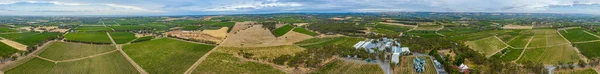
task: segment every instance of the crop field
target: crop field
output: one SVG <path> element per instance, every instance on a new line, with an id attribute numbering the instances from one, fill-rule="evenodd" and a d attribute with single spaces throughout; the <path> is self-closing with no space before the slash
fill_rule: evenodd
<path id="1" fill-rule="evenodd" d="M 296 44 L 302 47 L 307 48 L 313 48 L 324 47 L 329 45 L 333 45 L 338 46 L 351 48 L 352 46 L 360 41 L 364 40 L 366 39 L 359 38 L 341 37 L 332 37 L 330 38 L 314 38 L 302 41 L 295 43 Z"/>
<path id="2" fill-rule="evenodd" d="M 346 62 L 342 60 L 334 60 L 334 61 L 327 64 L 323 67 L 313 72 L 312 74 L 384 74 L 383 70 L 376 64 L 365 64 L 349 62 Z"/>
<path id="3" fill-rule="evenodd" d="M 194 63 L 207 52 L 214 48 L 214 46 L 199 44 L 190 43 L 172 39 L 166 38 L 158 39 L 126 45 L 123 47 L 123 51 L 124 51 L 137 63 L 144 69 L 149 73 L 156 74 L 164 74 L 183 73 Z"/>
<path id="4" fill-rule="evenodd" d="M 434 31 L 438 30 L 444 27 L 442 26 L 444 25 L 420 25 L 416 28 L 414 29 L 417 30 L 421 30 Z"/>
<path id="5" fill-rule="evenodd" d="M 513 39 L 514 38 L 520 36 L 518 35 L 522 35 L 519 33 L 524 31 L 519 30 L 515 30 L 515 32 L 510 32 L 497 35 L 495 36 L 497 37 L 502 40 L 502 41 L 507 42 Z"/>
<path id="6" fill-rule="evenodd" d="M 468 41 L 464 43 L 470 47 L 468 48 L 471 48 L 484 54 L 487 56 L 493 55 L 494 54 L 498 51 L 507 46 L 506 44 L 505 44 L 500 40 L 493 36 L 491 37 L 490 37 L 478 40 L 472 41 Z"/>
<path id="7" fill-rule="evenodd" d="M 200 26 L 192 25 L 185 25 L 187 26 L 182 26 L 182 30 L 197 30 L 201 27 Z"/>
<path id="8" fill-rule="evenodd" d="M 138 30 L 142 30 L 151 29 L 151 28 L 144 26 L 109 26 L 112 28 L 116 31 L 125 31 Z"/>
<path id="9" fill-rule="evenodd" d="M 533 30 L 534 34 L 535 32 L 534 38 L 528 47 L 528 48 L 533 47 L 543 47 L 555 45 L 559 45 L 568 43 L 568 41 L 564 39 L 560 36 L 556 30 L 545 29 L 543 30 Z"/>
<path id="10" fill-rule="evenodd" d="M 475 28 L 465 27 L 445 27 L 444 29 L 437 31 L 440 33 L 444 35 L 449 37 L 454 36 L 455 36 L 463 34 L 468 34 L 480 31 Z"/>
<path id="11" fill-rule="evenodd" d="M 15 53 L 19 51 L 18 50 L 12 47 L 7 45 L 7 44 L 0 42 L 0 56 L 7 56 Z"/>
<path id="12" fill-rule="evenodd" d="M 39 54 L 39 56 L 50 59 L 57 60 L 57 61 L 73 59 L 85 57 L 93 55 L 107 52 L 112 51 L 117 49 L 114 46 L 110 45 L 103 45 L 85 44 L 77 43 L 59 42 L 55 42 L 44 48 L 46 50 Z"/>
<path id="13" fill-rule="evenodd" d="M 378 33 L 390 36 L 397 36 L 401 33 L 399 32 L 398 32 L 391 30 L 383 29 L 379 28 L 373 28 L 372 31 Z"/>
<path id="14" fill-rule="evenodd" d="M 376 28 L 388 30 L 396 32 L 404 32 L 409 30 L 413 28 L 414 27 L 400 26 L 395 25 L 383 24 L 377 24 L 372 28 Z"/>
<path id="15" fill-rule="evenodd" d="M 295 27 L 293 27 L 290 25 L 285 25 L 285 26 L 278 28 L 274 30 L 273 31 L 273 35 L 275 35 L 277 37 L 285 35 L 285 34 L 294 28 Z"/>
<path id="16" fill-rule="evenodd" d="M 585 30 L 581 28 L 574 28 L 576 29 L 561 30 L 559 31 L 560 33 L 561 34 L 568 40 L 572 42 L 591 41 L 592 40 L 599 40 L 600 38 L 594 36 L 584 32 Z"/>
<path id="17" fill-rule="evenodd" d="M 115 43 L 120 44 L 128 43 L 129 42 L 137 38 L 136 36 L 135 38 L 135 34 L 130 32 L 110 32 L 111 37 L 112 37 L 115 42 Z"/>
<path id="18" fill-rule="evenodd" d="M 223 51 L 228 52 L 232 54 L 236 54 L 241 51 L 245 51 L 244 52 L 253 54 L 253 56 L 251 56 L 255 58 L 268 59 L 273 59 L 278 57 L 282 55 L 293 55 L 298 52 L 304 51 L 306 49 L 291 45 L 284 45 L 280 46 L 262 47 L 246 47 L 242 48 L 232 47 L 221 47 L 220 46 L 219 51 Z"/>
<path id="19" fill-rule="evenodd" d="M 146 41 L 154 39 L 154 36 L 147 36 L 143 37 L 140 37 L 138 38 L 131 42 L 134 43 L 139 42 Z"/>
<path id="20" fill-rule="evenodd" d="M 257 74 L 285 74 L 285 73 L 269 65 L 255 62 L 248 61 L 244 61 L 240 58 L 236 57 L 232 54 L 225 53 L 221 52 L 214 52 L 209 55 L 207 55 L 207 58 L 192 71 L 192 74 L 212 74 L 210 73 L 219 74 L 234 74 L 238 73 Z"/>
<path id="21" fill-rule="evenodd" d="M 597 52 L 600 52 L 600 49 L 597 48 L 600 48 L 600 42 L 591 42 L 589 43 L 577 43 L 573 45 L 578 48 L 578 49 L 582 54 L 588 58 L 596 58 L 600 57 L 600 53 Z"/>
<path id="22" fill-rule="evenodd" d="M 405 34 L 410 35 L 414 35 L 425 38 L 433 38 L 442 37 L 438 34 L 436 34 L 436 31 L 413 31 L 415 30 L 408 32 Z"/>
<path id="23" fill-rule="evenodd" d="M 85 59 L 76 61 L 66 62 L 60 62 L 56 63 L 44 60 L 37 58 L 32 59 L 27 62 L 7 71 L 4 73 L 11 74 L 66 74 L 140 74 L 121 54 L 117 52 L 107 54 L 103 55 Z"/>
<path id="24" fill-rule="evenodd" d="M 573 48 L 569 45 L 561 45 L 559 46 L 555 46 L 551 47 L 526 49 L 522 57 L 516 62 L 520 62 L 521 63 L 525 61 L 533 61 L 540 62 L 546 64 L 557 64 L 560 62 L 566 63 L 569 62 L 577 62 L 580 58 L 574 48 Z"/>
<path id="25" fill-rule="evenodd" d="M 77 30 L 79 32 L 101 32 L 112 31 L 112 29 L 108 27 L 100 26 L 81 26 L 74 29 Z"/>
<path id="26" fill-rule="evenodd" d="M 0 27 L 0 33 L 13 32 L 17 32 L 17 30 L 12 29 L 8 28 Z"/>
<path id="27" fill-rule="evenodd" d="M 504 61 L 513 61 L 517 59 L 519 56 L 520 58 L 521 52 L 522 54 L 523 49 L 515 49 L 511 48 L 507 48 L 505 49 L 500 52 L 499 52 L 492 56 L 493 57 L 497 57 Z"/>
<path id="28" fill-rule="evenodd" d="M 532 35 L 519 35 L 517 36 L 513 39 L 507 42 L 507 44 L 508 44 L 513 47 L 516 48 L 524 48 L 527 44 L 529 40 L 530 38 L 531 40 Z"/>
<path id="29" fill-rule="evenodd" d="M 499 35 L 501 34 L 513 32 L 520 32 L 517 30 L 487 30 L 483 31 L 474 33 L 464 34 L 453 36 L 448 36 L 449 41 L 450 40 L 463 41 L 469 41 L 476 40 L 484 38 L 491 36 Z"/>
<path id="30" fill-rule="evenodd" d="M 25 32 L 21 33 L 16 33 L 4 34 L 0 34 L 0 38 L 1 37 L 20 43 L 24 45 L 30 46 L 34 46 L 45 41 L 46 40 L 50 39 L 54 39 L 58 37 L 61 33 L 55 32 L 46 32 L 42 33 L 36 32 Z"/>
<path id="31" fill-rule="evenodd" d="M 571 71 L 563 72 L 553 72 L 556 74 L 598 74 L 598 72 L 593 69 L 586 69 L 582 70 Z"/>
<path id="32" fill-rule="evenodd" d="M 400 74 L 420 74 L 415 71 L 414 68 L 413 64 L 414 64 L 413 60 L 418 57 L 415 57 L 417 56 L 403 56 L 405 57 L 401 57 L 401 61 L 399 65 L 399 67 L 394 68 L 393 73 Z M 436 74 L 437 72 L 433 64 L 433 61 L 428 57 L 419 57 L 425 60 L 426 60 L 425 71 L 421 74 Z"/>
<path id="33" fill-rule="evenodd" d="M 319 35 L 319 34 L 311 31 L 304 28 L 297 28 L 293 29 L 293 31 L 304 34 L 312 36 L 316 36 Z"/>
<path id="34" fill-rule="evenodd" d="M 69 33 L 65 35 L 65 40 L 81 42 L 85 42 L 100 43 L 112 43 L 110 39 L 106 33 L 102 32 L 98 32 L 96 33 Z"/>
<path id="35" fill-rule="evenodd" d="M 146 26 L 152 29 L 161 30 L 165 30 L 169 29 L 169 27 L 165 25 L 155 24 L 146 24 L 148 25 L 144 25 L 142 26 Z"/>

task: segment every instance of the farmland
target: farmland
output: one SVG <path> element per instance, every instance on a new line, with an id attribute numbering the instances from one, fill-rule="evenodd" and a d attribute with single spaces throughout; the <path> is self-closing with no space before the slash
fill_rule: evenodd
<path id="1" fill-rule="evenodd" d="M 409 30 L 413 28 L 412 27 L 402 26 L 393 25 L 385 24 L 377 24 L 373 27 L 376 29 L 389 30 L 389 31 L 398 32 L 404 32 Z"/>
<path id="2" fill-rule="evenodd" d="M 12 54 L 18 52 L 18 50 L 12 47 L 7 45 L 7 44 L 0 42 L 0 56 L 7 56 Z"/>
<path id="3" fill-rule="evenodd" d="M 307 48 L 313 48 L 324 47 L 329 45 L 333 45 L 338 46 L 350 48 L 354 44 L 360 41 L 365 40 L 366 39 L 359 38 L 341 37 L 332 37 L 330 38 L 315 38 L 302 41 L 295 43 L 296 44 L 302 47 Z"/>
<path id="4" fill-rule="evenodd" d="M 500 52 L 499 52 L 492 56 L 493 57 L 497 57 L 504 61 L 513 61 L 517 59 L 519 56 L 520 58 L 521 52 L 522 54 L 523 49 L 505 48 L 507 49 L 505 49 Z"/>
<path id="5" fill-rule="evenodd" d="M 51 43 L 48 47 L 43 48 L 46 50 L 38 55 L 46 58 L 60 61 L 61 60 L 66 60 L 80 58 L 89 56 L 102 53 L 108 52 L 117 49 L 113 46 L 109 45 L 99 45 L 87 44 L 77 43 L 57 42 L 53 42 L 55 43 Z"/>
<path id="6" fill-rule="evenodd" d="M 295 27 L 293 27 L 290 25 L 285 25 L 285 26 L 278 28 L 274 30 L 273 31 L 273 35 L 275 35 L 277 37 L 282 36 L 294 28 Z"/>
<path id="7" fill-rule="evenodd" d="M 132 42 L 132 43 L 139 42 L 146 41 L 154 39 L 154 36 L 147 36 L 143 37 L 140 37 L 136 39 L 133 41 Z"/>
<path id="8" fill-rule="evenodd" d="M 407 32 L 406 35 L 410 35 L 415 36 L 426 38 L 433 38 L 442 37 L 440 35 L 435 32 L 437 31 L 409 31 L 411 32 Z"/>
<path id="9" fill-rule="evenodd" d="M 445 27 L 445 28 L 438 31 L 440 33 L 446 36 L 455 36 L 463 34 L 467 34 L 472 33 L 480 31 L 475 28 L 465 27 Z"/>
<path id="10" fill-rule="evenodd" d="M 597 52 L 600 52 L 600 49 L 597 48 L 600 48 L 600 42 L 591 42 L 589 43 L 578 43 L 573 45 L 578 48 L 578 49 L 582 54 L 588 58 L 596 58 L 600 57 L 600 53 Z"/>
<path id="11" fill-rule="evenodd" d="M 413 60 L 418 57 L 414 56 L 403 56 L 405 57 L 401 57 L 401 61 L 399 65 L 399 67 L 394 68 L 393 72 L 397 74 L 420 74 L 416 72 L 413 65 L 415 65 L 414 64 Z M 423 74 L 435 74 L 437 73 L 435 68 L 434 67 L 433 62 L 429 57 L 425 57 L 419 56 L 418 58 L 424 59 L 426 61 L 425 68 L 425 72 L 424 70 Z"/>
<path id="12" fill-rule="evenodd" d="M 144 26 L 109 26 L 112 28 L 116 31 L 125 31 L 140 30 L 146 30 L 151 28 Z"/>
<path id="13" fill-rule="evenodd" d="M 126 45 L 123 47 L 123 51 L 124 51 L 137 63 L 144 69 L 149 73 L 167 74 L 178 73 L 182 73 L 207 52 L 211 50 L 214 46 L 199 44 L 190 43 L 176 40 L 167 38 L 158 39 Z"/>
<path id="14" fill-rule="evenodd" d="M 561 30 L 559 31 L 565 38 L 571 42 L 579 42 L 584 41 L 599 40 L 600 38 L 596 37 L 585 32 L 584 32 L 585 30 L 581 28 L 573 28 L 575 29 Z"/>
<path id="15" fill-rule="evenodd" d="M 444 27 L 442 26 L 444 25 L 420 25 L 416 28 L 414 29 L 417 30 L 421 30 L 434 31 L 439 30 Z"/>
<path id="16" fill-rule="evenodd" d="M 12 29 L 8 28 L 0 27 L 0 33 L 13 32 L 17 32 L 17 30 Z"/>
<path id="17" fill-rule="evenodd" d="M 136 36 L 135 38 L 135 34 L 130 32 L 111 32 L 109 33 L 115 42 L 115 43 L 120 44 L 128 43 L 129 42 L 137 38 Z"/>
<path id="18" fill-rule="evenodd" d="M 231 54 L 220 52 L 214 52 L 207 56 L 207 58 L 200 64 L 196 68 L 192 73 L 193 74 L 207 74 L 211 73 L 220 74 L 244 73 L 253 74 L 285 74 L 285 73 L 269 65 L 259 63 L 250 61 L 244 61 L 244 60 L 234 56 L 235 55 Z"/>
<path id="19" fill-rule="evenodd" d="M 530 39 L 531 39 L 532 35 L 518 35 L 518 36 L 511 40 L 506 43 L 515 48 L 524 48 L 527 44 Z"/>
<path id="20" fill-rule="evenodd" d="M 569 71 L 555 72 L 555 74 L 598 74 L 598 72 L 593 69 L 585 69 L 583 70 Z"/>
<path id="21" fill-rule="evenodd" d="M 43 42 L 50 39 L 54 39 L 57 38 L 60 33 L 54 32 L 45 32 L 41 33 L 37 32 L 25 32 L 21 33 L 14 33 L 4 34 L 0 34 L 0 38 L 1 37 L 11 40 L 12 40 L 19 43 L 29 46 L 34 46 Z"/>
<path id="22" fill-rule="evenodd" d="M 313 74 L 384 74 L 383 70 L 380 67 L 379 69 L 379 65 L 375 64 L 364 64 L 351 62 L 347 62 L 343 60 L 334 60 L 334 61 L 327 64 L 322 68 L 319 69 L 312 73 Z"/>
<path id="23" fill-rule="evenodd" d="M 258 58 L 269 59 L 273 59 L 278 57 L 282 55 L 293 55 L 298 52 L 304 51 L 305 49 L 296 46 L 290 45 L 284 45 L 280 46 L 262 47 L 248 47 L 244 48 L 228 47 L 220 47 L 219 50 L 228 52 L 232 54 L 235 54 L 240 52 L 240 50 L 243 50 L 243 52 L 253 54 L 253 56 L 251 57 Z"/>
<path id="24" fill-rule="evenodd" d="M 525 50 L 523 55 L 517 62 L 521 63 L 527 61 L 539 61 L 542 63 L 547 64 L 557 64 L 560 62 L 575 62 L 579 60 L 581 58 L 576 54 L 578 54 L 575 50 L 575 48 L 571 47 L 571 45 L 564 44 L 569 42 L 560 36 L 556 30 L 544 29 L 540 30 L 532 30 L 535 34 L 533 39 Z"/>
<path id="25" fill-rule="evenodd" d="M 320 34 L 313 32 L 311 32 L 311 31 L 304 28 L 296 28 L 294 29 L 293 30 L 293 31 L 304 34 L 312 36 L 316 36 Z"/>
<path id="26" fill-rule="evenodd" d="M 121 55 L 122 54 L 113 52 L 108 54 L 103 55 L 85 59 L 76 61 L 66 62 L 60 62 L 56 63 L 44 60 L 37 58 L 32 59 L 27 62 L 5 72 L 5 73 L 10 74 L 41 74 L 45 73 L 54 74 L 84 74 L 88 73 L 93 74 L 136 74 L 140 73 Z"/>
<path id="27" fill-rule="evenodd" d="M 79 32 L 100 32 L 113 31 L 112 29 L 108 27 L 98 26 L 81 26 L 74 29 L 77 30 Z"/>
<path id="28" fill-rule="evenodd" d="M 94 33 L 69 33 L 65 35 L 65 40 L 73 41 L 78 42 L 83 42 L 100 43 L 104 43 L 108 44 L 109 43 L 113 43 L 110 40 L 110 39 L 106 33 L 102 32 L 98 32 Z"/>
<path id="29" fill-rule="evenodd" d="M 486 55 L 487 56 L 493 55 L 494 54 L 498 51 L 508 46 L 502 42 L 502 41 L 493 36 L 491 37 L 490 37 L 478 40 L 465 42 L 465 44 L 469 46 L 469 47 Z"/>

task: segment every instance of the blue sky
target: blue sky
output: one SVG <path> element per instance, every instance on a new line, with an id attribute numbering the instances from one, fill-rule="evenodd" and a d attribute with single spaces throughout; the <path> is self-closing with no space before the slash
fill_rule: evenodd
<path id="1" fill-rule="evenodd" d="M 428 12 L 500 12 L 523 13 L 573 13 L 600 14 L 600 0 L 2 0 L 0 3 L 0 15 L 210 15 L 233 14 L 251 14 L 274 13 L 330 13 L 353 12 L 411 12 L 415 11 Z"/>

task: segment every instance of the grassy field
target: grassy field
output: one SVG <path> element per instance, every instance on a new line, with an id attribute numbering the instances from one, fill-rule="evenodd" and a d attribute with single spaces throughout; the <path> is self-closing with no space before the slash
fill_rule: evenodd
<path id="1" fill-rule="evenodd" d="M 418 27 L 413 30 L 424 30 L 431 31 L 435 31 L 443 27 L 443 25 L 419 25 Z"/>
<path id="2" fill-rule="evenodd" d="M 112 29 L 108 27 L 100 26 L 81 26 L 74 29 L 77 30 L 79 32 L 101 32 L 112 31 Z"/>
<path id="3" fill-rule="evenodd" d="M 311 32 L 311 31 L 304 28 L 296 28 L 294 29 L 293 30 L 293 31 L 304 34 L 312 36 L 316 36 L 320 34 L 313 32 Z"/>
<path id="4" fill-rule="evenodd" d="M 18 31 L 13 29 L 2 27 L 0 27 L 0 33 L 12 32 L 16 32 Z"/>
<path id="5" fill-rule="evenodd" d="M 75 61 L 69 62 L 63 62 L 55 63 L 37 58 L 32 59 L 27 62 L 16 67 L 5 72 L 7 74 L 140 74 L 121 54 L 117 52 L 113 52 L 108 54 L 95 57 L 82 60 Z"/>
<path id="6" fill-rule="evenodd" d="M 346 62 L 342 60 L 334 60 L 334 61 L 329 63 L 323 67 L 317 70 L 310 74 L 384 74 L 383 70 L 376 64 L 363 64 L 350 62 Z"/>
<path id="7" fill-rule="evenodd" d="M 196 30 L 200 28 L 200 26 L 192 25 L 185 25 L 187 26 L 182 26 L 182 30 Z"/>
<path id="8" fill-rule="evenodd" d="M 95 33 L 69 33 L 65 35 L 65 40 L 76 41 L 80 42 L 84 42 L 101 43 L 112 43 L 110 39 L 106 33 L 102 32 L 99 32 Z"/>
<path id="9" fill-rule="evenodd" d="M 373 28 L 379 29 L 383 29 L 388 30 L 395 32 L 404 32 L 409 30 L 413 28 L 412 27 L 402 26 L 393 25 L 383 24 L 379 23 L 381 24 L 376 24 Z"/>
<path id="10" fill-rule="evenodd" d="M 587 69 L 583 70 L 578 70 L 574 71 L 562 72 L 553 72 L 556 74 L 599 74 L 593 69 Z"/>
<path id="11" fill-rule="evenodd" d="M 411 32 L 407 32 L 406 35 L 414 35 L 424 38 L 433 38 L 442 37 L 438 34 L 436 34 L 436 31 L 409 31 Z"/>
<path id="12" fill-rule="evenodd" d="M 517 36 L 513 39 L 507 42 L 507 44 L 508 44 L 513 47 L 518 48 L 524 48 L 527 44 L 529 40 L 530 38 L 531 40 L 532 35 L 521 35 Z"/>
<path id="13" fill-rule="evenodd" d="M 413 63 L 414 64 L 413 60 L 417 57 L 413 56 L 405 56 L 401 58 L 401 61 L 397 68 L 396 66 L 395 69 L 394 67 L 393 73 L 400 74 L 419 74 L 414 69 Z M 419 58 L 426 60 L 425 71 L 424 70 L 423 74 L 435 74 L 437 73 L 435 67 L 434 69 L 433 61 L 428 57 L 419 57 Z"/>
<path id="14" fill-rule="evenodd" d="M 581 28 L 574 28 L 576 29 L 561 30 L 559 31 L 565 38 L 571 42 L 579 42 L 584 41 L 599 40 L 600 38 L 594 36 L 584 32 L 585 30 Z"/>
<path id="15" fill-rule="evenodd" d="M 46 40 L 51 39 L 57 38 L 61 33 L 55 32 L 47 32 L 43 33 L 35 32 L 24 32 L 22 33 L 16 33 L 4 34 L 0 34 L 0 37 L 6 38 L 7 39 L 12 40 L 19 43 L 29 46 L 34 46 L 40 43 L 41 43 Z"/>
<path id="16" fill-rule="evenodd" d="M 161 38 L 163 39 L 158 39 L 126 45 L 123 47 L 123 51 L 124 51 L 137 63 L 149 73 L 156 74 L 166 74 L 183 73 L 195 62 L 207 52 L 211 50 L 214 46 L 199 44 L 190 43 L 172 39 L 166 38 Z"/>
<path id="17" fill-rule="evenodd" d="M 478 40 L 472 41 L 468 41 L 464 43 L 470 47 L 468 48 L 471 48 L 484 54 L 487 56 L 493 55 L 494 54 L 498 51 L 507 46 L 506 44 L 505 44 L 500 40 L 493 36 L 491 37 L 490 37 Z"/>
<path id="18" fill-rule="evenodd" d="M 574 46 L 578 48 L 578 49 L 582 54 L 588 58 L 596 58 L 600 57 L 600 53 L 597 52 L 600 52 L 600 49 L 597 48 L 600 48 L 600 42 L 591 42 L 589 43 L 582 43 L 574 44 Z"/>
<path id="19" fill-rule="evenodd" d="M 401 33 L 399 32 L 398 32 L 391 30 L 384 29 L 378 28 L 373 28 L 372 31 L 377 33 L 386 35 L 391 36 L 397 36 Z"/>
<path id="20" fill-rule="evenodd" d="M 115 42 L 115 43 L 120 44 L 128 43 L 129 42 L 137 38 L 136 36 L 135 38 L 135 34 L 130 32 L 110 32 L 111 37 L 112 37 Z"/>
<path id="21" fill-rule="evenodd" d="M 146 41 L 154 39 L 154 36 L 144 36 L 146 37 L 141 37 L 136 39 L 133 41 L 131 42 L 134 43 L 139 42 Z"/>
<path id="22" fill-rule="evenodd" d="M 351 48 L 352 46 L 360 41 L 364 40 L 366 39 L 359 38 L 341 37 L 332 37 L 328 38 L 314 38 L 302 41 L 295 43 L 295 44 L 305 48 L 315 48 L 324 47 L 330 45 L 332 45 L 344 47 Z"/>
<path id="23" fill-rule="evenodd" d="M 245 51 L 244 52 L 253 54 L 253 56 L 251 57 L 257 58 L 268 59 L 268 60 L 276 58 L 282 55 L 293 55 L 298 52 L 304 51 L 306 49 L 291 45 L 284 45 L 280 46 L 262 47 L 246 47 L 242 48 L 232 47 L 222 47 L 218 49 L 221 51 L 223 51 L 228 52 L 234 54 L 238 53 L 241 50 Z"/>
<path id="24" fill-rule="evenodd" d="M 455 36 L 463 34 L 468 34 L 480 31 L 475 28 L 465 27 L 445 27 L 444 29 L 437 31 L 440 33 L 444 35 L 449 37 L 454 36 Z"/>
<path id="25" fill-rule="evenodd" d="M 0 42 L 0 56 L 7 56 L 15 53 L 19 51 L 19 50 L 16 49 L 10 46 L 9 46 L 2 42 Z"/>
<path id="26" fill-rule="evenodd" d="M 522 54 L 523 49 L 515 49 L 511 48 L 507 48 L 501 51 L 502 52 L 497 53 L 491 57 L 497 57 L 504 61 L 513 61 L 517 59 L 519 57 L 520 57 L 521 52 Z"/>
<path id="27" fill-rule="evenodd" d="M 111 51 L 116 49 L 114 46 L 110 45 L 99 45 L 87 44 L 75 43 L 59 42 L 55 42 L 44 48 L 46 50 L 45 51 L 39 54 L 39 56 L 50 59 L 59 61 L 64 60 L 66 60 L 80 58 L 89 56 L 102 53 Z"/>
<path id="28" fill-rule="evenodd" d="M 580 58 L 574 48 L 573 48 L 569 45 L 561 45 L 559 46 L 555 46 L 551 47 L 541 48 L 526 49 L 522 57 L 517 62 L 521 63 L 525 61 L 533 61 L 540 62 L 546 64 L 557 64 L 560 62 L 566 63 L 569 62 L 577 62 Z"/>
<path id="29" fill-rule="evenodd" d="M 486 31 L 482 31 L 473 33 L 463 34 L 452 36 L 447 36 L 447 39 L 451 40 L 460 41 L 469 41 L 476 40 L 484 38 L 491 36 L 494 36 L 506 33 L 515 32 L 520 32 L 517 30 L 484 30 Z"/>
<path id="30" fill-rule="evenodd" d="M 221 52 L 213 52 L 200 64 L 196 68 L 192 73 L 193 74 L 285 74 L 285 73 L 279 70 L 274 68 L 271 66 L 266 64 L 256 63 L 257 62 L 244 61 L 241 59 L 230 54 Z"/>
<path id="31" fill-rule="evenodd" d="M 138 30 L 142 30 L 151 29 L 151 28 L 144 26 L 109 26 L 112 28 L 116 31 L 125 31 Z"/>
<path id="32" fill-rule="evenodd" d="M 272 31 L 273 32 L 273 36 L 274 35 L 277 37 L 285 35 L 285 34 L 294 28 L 295 27 L 293 27 L 290 25 L 286 25 L 284 26 L 283 26 Z"/>

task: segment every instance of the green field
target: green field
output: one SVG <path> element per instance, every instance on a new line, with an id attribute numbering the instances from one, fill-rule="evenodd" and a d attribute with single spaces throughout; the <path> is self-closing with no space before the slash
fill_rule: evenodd
<path id="1" fill-rule="evenodd" d="M 116 31 L 125 31 L 140 30 L 144 30 L 151 29 L 151 28 L 144 26 L 109 26 L 112 28 Z"/>
<path id="2" fill-rule="evenodd" d="M 507 45 L 502 42 L 502 41 L 498 39 L 494 36 L 490 37 L 478 40 L 472 41 L 468 41 L 464 43 L 470 47 L 468 48 L 471 48 L 484 54 L 487 56 L 494 55 L 495 53 L 503 48 L 505 48 Z"/>
<path id="3" fill-rule="evenodd" d="M 76 61 L 68 62 L 62 62 L 56 63 L 44 60 L 37 58 L 32 59 L 27 62 L 16 67 L 5 72 L 7 74 L 140 74 L 121 54 L 117 52 L 107 54 L 103 55 L 85 59 Z M 75 51 L 71 53 L 76 53 Z"/>
<path id="4" fill-rule="evenodd" d="M 133 41 L 131 42 L 134 43 L 138 42 L 147 41 L 155 38 L 153 37 L 155 36 L 144 36 L 146 37 L 141 37 L 136 39 Z"/>
<path id="5" fill-rule="evenodd" d="M 342 37 L 330 37 L 328 38 L 314 38 L 302 41 L 295 43 L 295 44 L 305 48 L 315 48 L 324 47 L 330 45 L 345 47 L 350 48 L 355 44 L 359 42 L 359 41 L 366 40 L 362 38 L 358 38 Z"/>
<path id="6" fill-rule="evenodd" d="M 598 72 L 593 69 L 587 69 L 583 70 L 579 70 L 566 72 L 553 72 L 556 74 L 598 74 Z"/>
<path id="7" fill-rule="evenodd" d="M 316 36 L 319 35 L 319 34 L 311 31 L 304 28 L 297 28 L 293 29 L 293 31 L 304 34 L 312 36 Z"/>
<path id="8" fill-rule="evenodd" d="M 600 53 L 597 52 L 600 52 L 600 49 L 597 48 L 600 48 L 600 42 L 591 42 L 589 43 L 578 43 L 573 45 L 578 48 L 578 49 L 582 54 L 588 58 L 593 59 L 591 58 L 596 58 L 600 57 Z"/>
<path id="9" fill-rule="evenodd" d="M 442 37 L 438 34 L 436 34 L 436 31 L 409 31 L 411 32 L 406 32 L 406 35 L 413 35 L 424 38 L 433 38 Z"/>
<path id="10" fill-rule="evenodd" d="M 525 48 L 524 55 L 517 62 L 521 63 L 525 61 L 540 61 L 545 64 L 558 64 L 559 61 L 564 63 L 569 62 L 577 62 L 580 58 L 575 50 L 576 49 L 570 46 L 572 45 L 566 44 L 564 44 L 569 42 L 560 36 L 556 30 L 550 29 L 543 29 L 541 30 L 533 30 L 534 34 L 535 32 L 534 38 L 527 48 L 526 50 Z"/>
<path id="11" fill-rule="evenodd" d="M 491 57 L 497 57 L 502 60 L 505 61 L 513 61 L 517 59 L 519 56 L 520 58 L 521 52 L 522 54 L 523 49 L 515 49 L 511 48 L 507 48 L 501 51 L 502 52 L 497 53 Z"/>
<path id="12" fill-rule="evenodd" d="M 287 25 L 283 26 L 272 31 L 275 36 L 277 37 L 285 35 L 285 34 L 294 28 L 294 27 L 290 25 Z"/>
<path id="13" fill-rule="evenodd" d="M 154 74 L 168 74 L 183 73 L 195 62 L 207 52 L 211 50 L 214 46 L 199 44 L 190 43 L 172 39 L 166 38 L 161 38 L 163 39 L 158 39 L 126 45 L 123 47 L 123 51 L 124 51 L 137 63 L 144 69 L 149 73 Z"/>
<path id="14" fill-rule="evenodd" d="M 80 42 L 84 42 L 99 43 L 112 43 L 112 42 L 106 33 L 102 32 L 97 32 L 95 33 L 69 33 L 65 35 L 65 40 Z"/>
<path id="15" fill-rule="evenodd" d="M 36 46 L 36 45 L 41 43 L 45 41 L 50 39 L 54 39 L 58 37 L 61 33 L 55 32 L 46 32 L 42 33 L 36 32 L 25 32 L 21 33 L 16 33 L 4 34 L 0 34 L 0 37 L 6 38 L 7 39 L 12 40 L 19 43 L 29 46 Z"/>
<path id="16" fill-rule="evenodd" d="M 17 30 L 12 29 L 8 28 L 0 27 L 0 33 L 13 32 L 17 32 Z"/>
<path id="17" fill-rule="evenodd" d="M 443 27 L 443 25 L 419 25 L 418 27 L 413 30 L 424 30 L 431 31 L 435 31 Z"/>
<path id="18" fill-rule="evenodd" d="M 100 26 L 81 26 L 74 29 L 77 30 L 79 32 L 101 32 L 112 31 L 112 29 L 108 27 Z"/>
<path id="19" fill-rule="evenodd" d="M 197 30 L 201 27 L 200 26 L 192 25 L 185 25 L 187 26 L 182 26 L 182 30 Z"/>
<path id="20" fill-rule="evenodd" d="M 404 32 L 409 30 L 413 28 L 412 27 L 402 26 L 393 25 L 383 24 L 377 24 L 372 28 L 376 28 L 388 30 L 395 32 Z"/>
<path id="21" fill-rule="evenodd" d="M 10 46 L 9 46 L 4 43 L 0 42 L 0 56 L 7 56 L 15 53 L 19 51 L 19 50 L 16 49 Z"/>
<path id="22" fill-rule="evenodd" d="M 516 48 L 524 48 L 527 44 L 530 39 L 531 39 L 532 35 L 518 35 L 518 36 L 507 42 L 507 44 L 508 44 L 513 47 Z"/>
<path id="23" fill-rule="evenodd" d="M 334 60 L 334 61 L 327 64 L 323 67 L 311 73 L 312 74 L 384 74 L 383 70 L 376 64 L 365 64 L 349 62 L 346 62 L 342 60 Z"/>
<path id="24" fill-rule="evenodd" d="M 196 67 L 192 73 L 193 74 L 285 74 L 285 72 L 283 72 L 269 65 L 248 61 L 243 61 L 239 58 L 234 56 L 231 54 L 220 52 L 213 52 L 200 64 Z"/>
<path id="25" fill-rule="evenodd" d="M 135 38 L 135 34 L 130 32 L 110 32 L 111 37 L 112 37 L 115 42 L 115 43 L 120 44 L 128 43 L 129 42 L 137 38 L 136 36 Z"/>
<path id="26" fill-rule="evenodd" d="M 399 32 L 398 32 L 391 30 L 383 29 L 379 28 L 373 28 L 372 31 L 378 33 L 390 36 L 397 36 L 401 33 Z"/>
<path id="27" fill-rule="evenodd" d="M 463 34 L 452 36 L 447 36 L 447 39 L 451 40 L 460 41 L 469 41 L 476 40 L 484 38 L 491 36 L 501 35 L 501 34 L 513 32 L 519 32 L 519 30 L 486 30 L 484 31 L 477 32 L 475 33 L 471 33 Z"/>
<path id="28" fill-rule="evenodd" d="M 561 30 L 559 31 L 565 38 L 571 42 L 579 42 L 584 41 L 599 40 L 600 38 L 596 37 L 585 32 L 584 32 L 585 30 L 581 28 L 574 28 L 576 29 Z"/>
<path id="29" fill-rule="evenodd" d="M 79 58 L 85 57 L 97 54 L 108 52 L 116 49 L 114 46 L 110 45 L 101 45 L 85 44 L 77 43 L 59 42 L 55 42 L 44 48 L 45 49 L 43 52 L 39 54 L 39 56 L 50 59 L 59 61 L 64 60 L 74 59 Z"/>
<path id="30" fill-rule="evenodd" d="M 465 34 L 469 34 L 480 31 L 475 28 L 467 27 L 445 27 L 444 29 L 437 31 L 440 33 L 448 37 L 449 37 Z"/>

